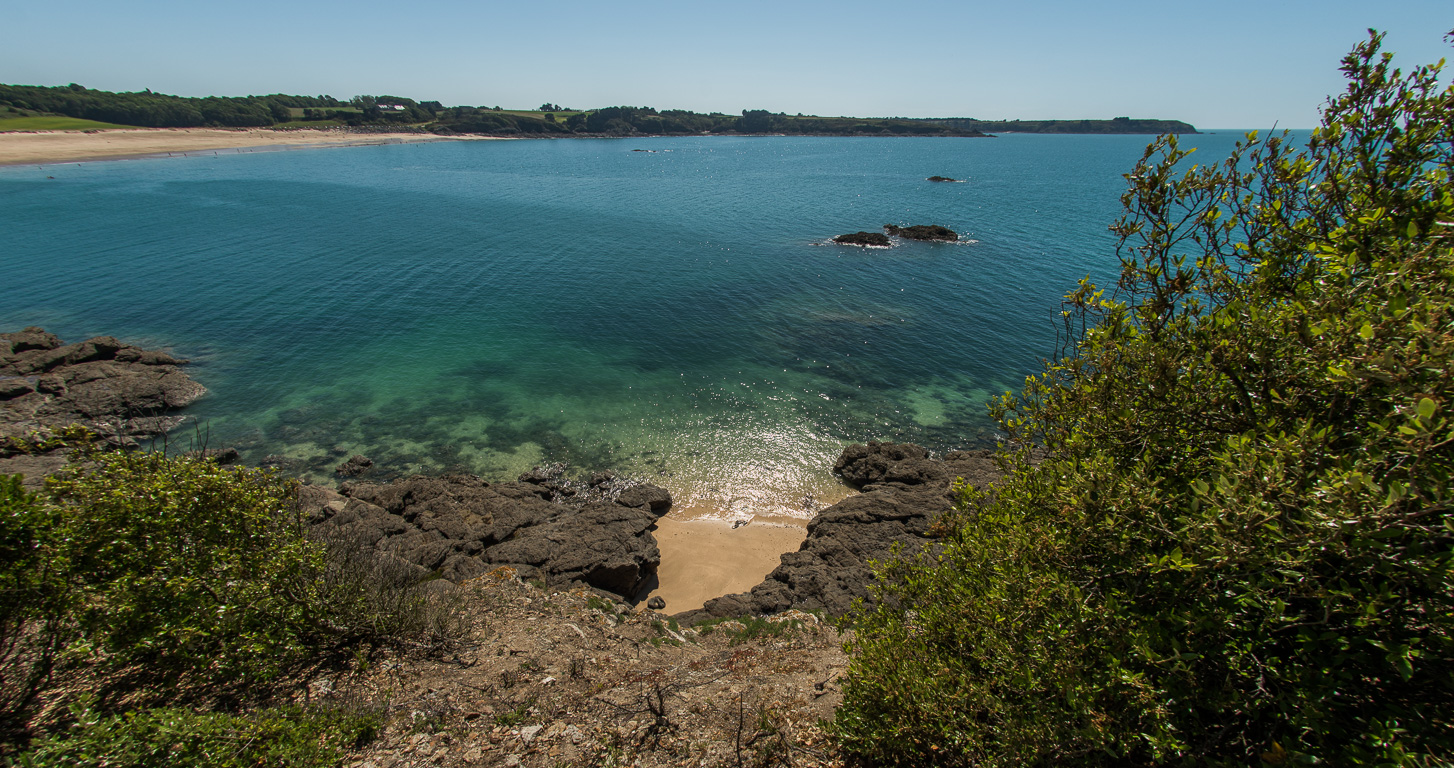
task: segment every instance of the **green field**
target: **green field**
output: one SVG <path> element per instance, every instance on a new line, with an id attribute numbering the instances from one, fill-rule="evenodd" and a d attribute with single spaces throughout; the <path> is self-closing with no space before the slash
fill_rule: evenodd
<path id="1" fill-rule="evenodd" d="M 543 120 L 546 113 L 538 110 L 507 110 L 500 110 L 500 114 L 504 114 L 521 117 L 526 117 Z M 563 121 L 569 117 L 584 112 L 580 110 L 574 110 L 570 111 L 562 110 L 563 111 L 553 113 L 558 121 Z"/>
<path id="2" fill-rule="evenodd" d="M 343 107 L 329 107 L 307 108 L 319 111 L 347 113 L 363 113 L 361 109 L 349 106 Z M 290 107 L 288 109 L 291 116 L 295 121 L 304 117 L 305 108 Z"/>
<path id="3" fill-rule="evenodd" d="M 0 132 L 31 131 L 78 131 L 108 129 L 133 128 L 136 126 L 127 126 L 61 116 L 41 116 L 9 117 L 0 113 Z"/>

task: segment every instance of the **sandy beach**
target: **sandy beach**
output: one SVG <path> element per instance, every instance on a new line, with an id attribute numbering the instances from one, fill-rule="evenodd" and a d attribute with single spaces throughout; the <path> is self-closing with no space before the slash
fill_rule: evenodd
<path id="1" fill-rule="evenodd" d="M 801 524 L 755 522 L 734 529 L 729 522 L 707 519 L 677 519 L 669 514 L 657 521 L 655 535 L 662 559 L 658 572 L 658 585 L 650 591 L 648 597 L 660 596 L 667 602 L 664 612 L 669 614 L 701 608 L 706 600 L 723 595 L 748 591 L 762 581 L 779 563 L 782 554 L 796 551 L 806 537 L 806 520 Z"/>
<path id="2" fill-rule="evenodd" d="M 450 137 L 413 133 L 353 133 L 340 130 L 281 130 L 253 129 L 235 130 L 190 128 L 186 129 L 139 129 L 94 131 L 0 132 L 0 165 L 46 164 L 141 157 L 185 156 L 189 154 L 374 145 L 452 140 L 475 140 L 487 137 Z"/>

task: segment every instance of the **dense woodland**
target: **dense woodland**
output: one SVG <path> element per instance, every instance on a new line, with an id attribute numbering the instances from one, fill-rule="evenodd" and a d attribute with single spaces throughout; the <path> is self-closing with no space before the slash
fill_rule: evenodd
<path id="1" fill-rule="evenodd" d="M 531 111 L 503 110 L 499 107 L 445 106 L 438 102 L 391 96 L 358 96 L 346 102 L 329 96 L 266 95 L 262 96 L 190 98 L 143 92 L 115 93 L 71 85 L 56 87 L 0 85 L 0 108 L 142 127 L 257 127 L 329 125 L 402 127 L 444 133 L 469 133 L 522 136 L 744 134 L 936 136 L 980 136 L 992 131 L 1063 133 L 1195 133 L 1195 128 L 1183 122 L 1154 120 L 981 121 L 964 118 L 933 119 L 826 117 L 772 113 L 765 110 L 745 110 L 739 115 L 620 106 L 583 111 L 566 110 L 548 102 Z"/>

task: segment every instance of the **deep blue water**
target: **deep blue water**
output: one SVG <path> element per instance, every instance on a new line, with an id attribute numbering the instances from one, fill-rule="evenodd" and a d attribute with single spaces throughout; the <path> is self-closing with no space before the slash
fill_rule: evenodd
<path id="1" fill-rule="evenodd" d="M 0 329 L 40 324 L 69 341 L 103 333 L 188 356 L 210 395 L 188 410 L 197 420 L 174 439 L 185 442 L 204 429 L 210 446 L 238 445 L 252 461 L 283 454 L 319 478 L 352 453 L 365 453 L 387 472 L 464 470 L 503 480 L 546 460 L 653 475 L 682 501 L 742 512 L 804 514 L 842 491 L 828 471 L 843 444 L 870 439 L 909 440 L 939 450 L 992 444 L 986 399 L 1018 386 L 1054 351 L 1060 298 L 1087 274 L 1106 282 L 1116 273 L 1112 224 L 1128 172 L 1150 137 L 1008 135 L 993 139 L 736 138 L 452 142 L 0 168 Z M 830 237 L 887 223 L 948 225 L 968 240 L 959 244 L 902 243 L 888 250 L 825 245 Z M 1224 156 L 1238 133 L 1185 137 L 1204 163 Z M 929 183 L 930 174 L 956 177 L 965 183 Z"/>

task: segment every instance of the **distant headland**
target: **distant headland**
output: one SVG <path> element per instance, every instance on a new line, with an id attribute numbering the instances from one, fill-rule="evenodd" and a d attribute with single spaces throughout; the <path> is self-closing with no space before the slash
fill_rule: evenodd
<path id="1" fill-rule="evenodd" d="M 346 101 L 327 96 L 272 95 L 236 97 L 183 97 L 146 91 L 120 93 L 91 89 L 75 84 L 53 87 L 0 84 L 0 132 L 137 128 L 259 128 L 292 129 L 348 128 L 357 130 L 522 137 L 728 135 L 913 136 L 985 137 L 1004 132 L 1027 133 L 1131 134 L 1196 133 L 1195 127 L 1182 121 L 1153 119 L 990 121 L 967 118 L 837 117 L 745 110 L 739 115 L 627 106 L 575 110 L 547 102 L 534 110 L 503 109 L 498 106 L 452 106 L 394 96 L 358 96 Z"/>

